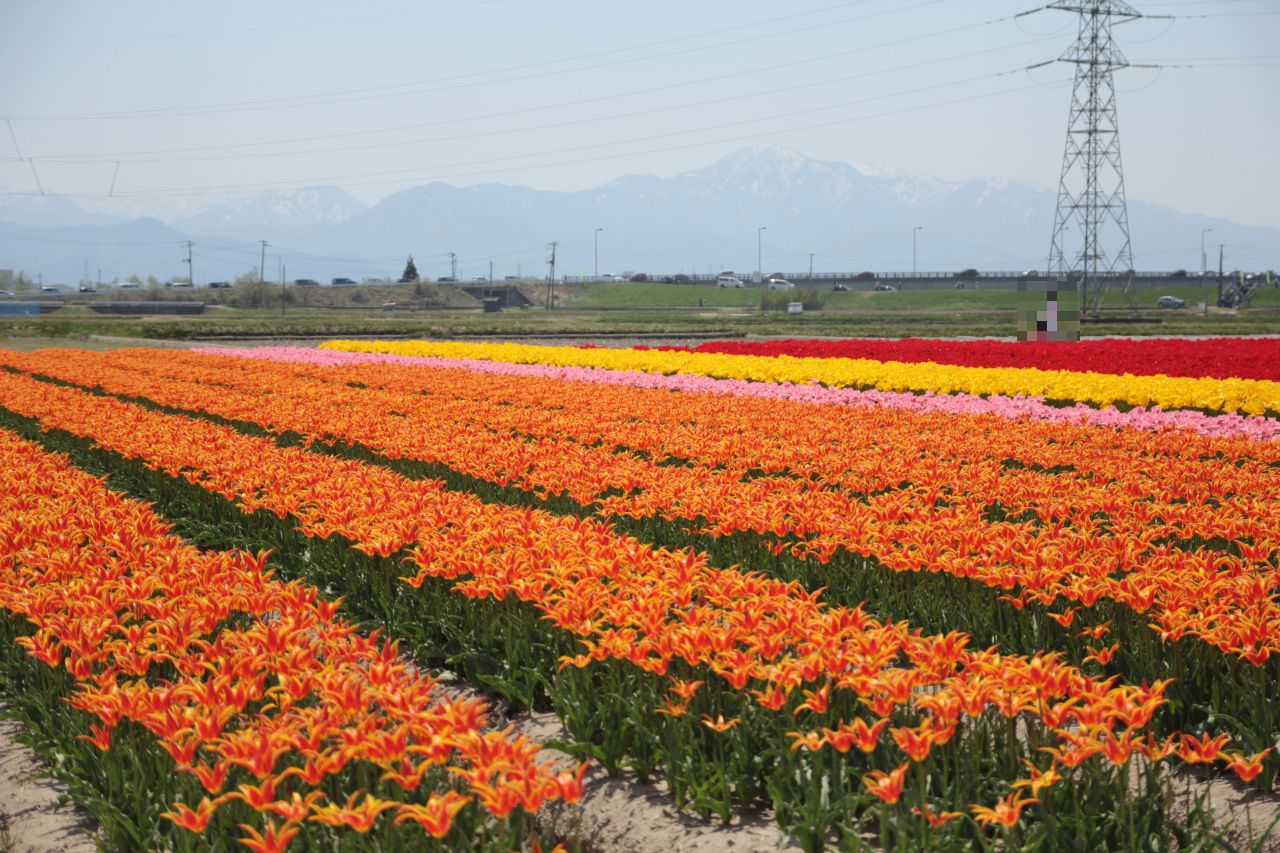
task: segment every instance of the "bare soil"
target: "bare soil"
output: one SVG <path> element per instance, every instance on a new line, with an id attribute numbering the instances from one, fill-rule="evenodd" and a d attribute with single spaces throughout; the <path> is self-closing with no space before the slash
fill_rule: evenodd
<path id="1" fill-rule="evenodd" d="M 10 720 L 0 719 L 0 849 L 17 853 L 93 853 L 99 849 L 94 836 L 97 826 L 91 816 L 73 803 L 65 802 L 66 790 L 47 775 L 47 764 L 31 750 L 14 739 L 20 728 L 19 724 Z"/>
<path id="2" fill-rule="evenodd" d="M 538 818 L 542 830 L 570 840 L 577 840 L 583 853 L 764 853 L 781 850 L 800 850 L 798 846 L 786 842 L 770 812 L 735 816 L 729 824 L 701 820 L 694 815 L 678 812 L 665 785 L 643 783 L 627 772 L 613 779 L 596 765 L 586 773 L 583 798 L 573 807 L 557 802 L 544 807 Z M 553 714 L 536 714 L 521 718 L 517 723 L 518 731 L 538 741 L 565 740 L 570 737 Z M 543 753 L 568 770 L 577 764 L 566 754 L 548 748 Z"/>

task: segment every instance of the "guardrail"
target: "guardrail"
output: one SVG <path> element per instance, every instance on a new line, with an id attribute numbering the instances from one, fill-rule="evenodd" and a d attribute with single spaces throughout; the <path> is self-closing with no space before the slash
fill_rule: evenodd
<path id="1" fill-rule="evenodd" d="M 815 272 L 812 276 L 807 272 L 782 273 L 775 276 L 783 278 L 800 288 L 827 290 L 838 288 L 844 290 L 870 290 L 881 284 L 890 285 L 899 290 L 922 289 L 927 290 L 954 289 L 1012 289 L 1023 283 L 1038 283 L 1042 287 L 1051 282 L 1065 280 L 1060 274 L 1050 275 L 1038 272 L 1033 275 L 1010 271 L 981 271 L 975 275 L 931 271 L 927 272 Z M 1182 272 L 1142 271 L 1131 274 L 1135 288 L 1179 287 L 1196 286 L 1218 280 L 1214 275 L 1205 280 Z M 678 284 L 715 285 L 719 276 L 703 274 L 646 274 L 645 282 L 653 284 Z M 558 279 L 557 283 L 574 284 L 613 283 L 625 284 L 630 280 L 594 278 L 589 276 L 566 276 Z M 746 287 L 764 288 L 766 282 L 753 280 L 748 274 L 737 276 Z M 1114 276 L 1109 279 L 1111 287 L 1119 286 L 1123 277 Z M 1072 283 L 1078 287 L 1078 276 Z M 1091 285 L 1101 279 L 1090 279 Z"/>

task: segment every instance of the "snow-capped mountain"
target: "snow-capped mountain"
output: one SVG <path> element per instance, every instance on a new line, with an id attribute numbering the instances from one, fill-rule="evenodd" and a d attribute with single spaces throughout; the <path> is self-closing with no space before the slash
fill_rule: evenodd
<path id="1" fill-rule="evenodd" d="M 246 240 L 261 239 L 265 234 L 275 235 L 285 232 L 291 234 L 308 229 L 339 224 L 366 209 L 366 205 L 338 187 L 313 187 L 299 190 L 269 192 L 245 198 L 214 203 L 196 214 L 174 220 L 172 224 L 177 228 L 190 232 L 230 236 Z"/>
<path id="2" fill-rule="evenodd" d="M 134 274 L 165 276 L 185 273 L 177 240 L 195 239 L 199 281 L 230 278 L 259 263 L 258 239 L 271 241 L 267 267 L 287 266 L 288 277 L 396 276 L 410 253 L 425 276 L 451 274 L 448 252 L 457 253 L 460 276 L 486 273 L 489 258 L 495 259 L 495 274 L 544 274 L 545 245 L 558 241 L 558 271 L 571 276 L 593 271 L 598 237 L 601 271 L 704 272 L 727 267 L 749 273 L 759 261 L 770 272 L 807 270 L 810 252 L 819 271 L 909 271 L 917 226 L 919 270 L 1042 268 L 1046 263 L 1055 202 L 1053 190 L 1004 180 L 977 179 L 956 183 L 814 159 L 787 148 L 764 146 L 741 150 L 705 167 L 669 177 L 628 176 L 589 190 L 561 193 L 493 183 L 462 188 L 438 182 L 399 191 L 367 207 L 339 189 L 328 187 L 273 193 L 213 204 L 191 215 L 165 219 L 165 231 L 151 231 L 161 247 L 128 246 L 138 235 L 103 209 L 53 197 L 0 197 L 0 268 L 43 272 L 48 280 L 77 280 L 87 259 L 91 268 L 103 266 L 104 278 Z M 1198 268 L 1200 228 L 1213 228 L 1215 241 L 1280 250 L 1280 229 L 1239 225 L 1131 200 L 1128 208 L 1138 269 Z M 1275 266 L 1274 255 L 1263 251 L 1254 266 Z"/>

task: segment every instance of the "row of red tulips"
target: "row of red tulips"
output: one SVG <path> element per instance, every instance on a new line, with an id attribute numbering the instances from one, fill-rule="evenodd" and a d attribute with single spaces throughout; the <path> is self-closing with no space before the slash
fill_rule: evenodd
<path id="1" fill-rule="evenodd" d="M 1280 339 L 1224 337 L 1192 340 L 1155 338 L 1135 339 L 1091 339 L 1075 342 L 1019 342 L 992 340 L 963 341 L 928 339 L 844 339 L 840 340 L 788 339 L 761 341 L 709 341 L 693 347 L 665 347 L 661 349 L 745 355 L 787 355 L 796 357 L 865 359 L 913 363 L 926 362 L 974 367 L 1011 367 L 1121 374 L 1280 380 Z"/>

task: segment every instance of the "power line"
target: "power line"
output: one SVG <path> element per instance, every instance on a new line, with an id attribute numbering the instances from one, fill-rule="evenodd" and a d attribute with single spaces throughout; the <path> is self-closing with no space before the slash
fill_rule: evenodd
<path id="1" fill-rule="evenodd" d="M 593 52 L 579 56 L 409 82 L 315 94 L 204 105 L 86 113 L 11 115 L 10 119 L 28 121 L 108 119 L 201 115 L 323 105 L 456 90 L 509 82 L 521 82 L 532 79 L 668 58 L 695 52 L 723 48 L 826 28 L 837 24 L 854 22 L 903 12 L 943 2 L 943 0 L 922 0 L 909 6 L 896 6 L 888 10 L 849 17 L 707 45 L 699 45 L 660 53 L 624 58 L 572 68 L 519 74 L 492 80 L 481 80 L 427 88 L 411 88 L 407 91 L 389 92 L 385 90 L 442 83 L 516 71 L 526 72 L 530 69 L 603 56 L 615 56 L 619 52 L 665 45 L 805 16 L 851 5 L 858 5 L 873 0 L 849 0 L 826 9 L 792 14 L 754 24 L 737 26 L 658 41 L 635 47 Z"/>
<path id="2" fill-rule="evenodd" d="M 22 154 L 19 145 L 11 120 L 6 119 L 6 123 L 8 127 L 12 142 L 19 162 L 23 160 Z"/>
<path id="3" fill-rule="evenodd" d="M 27 161 L 35 181 L 39 190 L 39 195 L 44 196 L 46 193 L 39 176 L 33 159 L 27 157 Z"/>
<path id="4" fill-rule="evenodd" d="M 433 13 L 447 12 L 459 9 L 469 9 L 475 6 L 492 4 L 498 0 L 468 0 L 468 3 L 439 8 L 416 9 L 410 12 L 392 15 L 365 16 L 334 21 L 301 21 L 292 17 L 288 22 L 270 26 L 248 27 L 217 31 L 203 30 L 153 36 L 135 36 L 107 39 L 96 37 L 91 39 L 42 42 L 18 42 L 0 43 L 0 50 L 35 48 L 46 49 L 54 47 L 89 45 L 100 47 L 105 44 L 151 42 L 225 37 L 260 32 L 269 32 L 285 29 L 294 31 L 300 28 L 347 22 L 377 21 L 390 17 L 402 17 L 426 12 Z"/>
<path id="5" fill-rule="evenodd" d="M 619 140 L 551 150 L 532 155 L 522 154 L 445 164 L 433 168 L 442 169 L 483 165 L 594 150 L 639 142 L 645 142 L 789 118 L 973 83 L 1021 73 L 1027 68 L 1021 67 L 970 78 L 794 111 Z M 222 194 L 256 190 L 279 189 L 320 184 L 354 186 L 396 182 L 424 175 L 421 169 L 390 170 L 311 178 L 286 182 L 266 182 L 132 192 L 129 197 L 147 197 L 180 194 Z M 996 92 L 836 120 L 785 127 L 787 132 L 823 128 L 851 122 L 897 115 L 1035 88 L 1035 84 Z M 635 156 L 639 154 L 679 150 L 713 144 L 776 136 L 779 130 L 769 131 L 593 158 L 583 158 L 555 163 L 526 165 L 518 168 L 543 168 Z M 427 173 L 431 177 L 454 177 L 498 173 L 510 169 L 490 169 L 483 171 L 444 176 Z M 380 180 L 360 181 L 364 178 L 376 178 Z"/>
<path id="6" fill-rule="evenodd" d="M 382 128 L 250 142 L 122 152 L 105 152 L 65 155 L 45 155 L 45 161 L 70 162 L 113 162 L 116 158 L 188 153 L 322 141 L 374 135 L 381 136 L 392 133 L 502 118 L 531 113 L 545 113 L 553 110 L 602 102 L 612 102 L 625 98 L 657 93 L 789 68 L 901 45 L 1005 22 L 1025 14 L 1013 15 L 872 44 L 865 44 L 851 49 L 795 59 L 787 62 L 753 67 L 743 70 L 657 86 L 490 113 Z M 1039 40 L 927 61 L 888 70 L 901 70 L 1038 43 Z M 315 153 L 327 149 L 301 150 L 283 153 Z"/>
<path id="7" fill-rule="evenodd" d="M 0 237 L 6 237 L 16 240 L 29 241 L 62 245 L 114 247 L 119 246 L 172 246 L 172 240 L 142 241 L 119 241 L 115 240 L 101 241 L 75 240 L 52 238 L 36 234 L 8 232 L 0 229 Z M 39 226 L 26 226 L 32 229 Z"/>
<path id="8" fill-rule="evenodd" d="M 134 159 L 130 163 L 162 163 L 240 160 L 270 157 L 294 157 L 304 154 L 316 154 L 401 147 L 472 139 L 597 123 L 710 106 L 792 92 L 920 68 L 1037 44 L 1052 39 L 1047 37 L 1029 41 L 886 68 L 765 90 L 598 116 L 448 136 L 324 148 L 266 152 L 254 154 L 214 155 L 190 157 Z M 109 160 L 78 159 L 62 158 L 55 162 L 81 164 L 108 164 Z"/>

